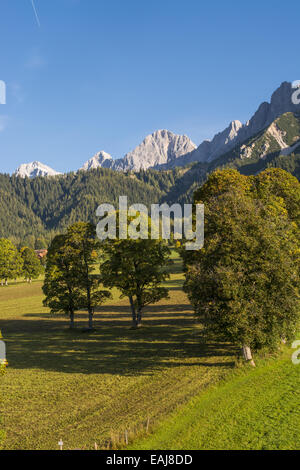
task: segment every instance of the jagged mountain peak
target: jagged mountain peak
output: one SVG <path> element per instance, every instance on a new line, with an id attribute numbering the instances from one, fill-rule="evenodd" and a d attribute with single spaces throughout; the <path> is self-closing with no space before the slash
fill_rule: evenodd
<path id="1" fill-rule="evenodd" d="M 235 120 L 230 122 L 227 128 L 220 132 L 215 135 L 212 140 L 205 140 L 193 151 L 189 154 L 183 157 L 176 163 L 182 165 L 196 161 L 205 162 L 209 162 L 214 160 L 227 151 L 227 149 L 234 147 L 236 139 L 240 130 L 244 126 L 239 120 Z"/>
<path id="2" fill-rule="evenodd" d="M 40 176 L 44 177 L 47 176 L 54 176 L 59 175 L 61 174 L 50 167 L 40 162 L 36 161 L 29 163 L 20 165 L 15 172 L 14 175 L 19 176 L 24 178 L 27 177 L 32 178 Z"/>
<path id="3" fill-rule="evenodd" d="M 231 128 L 231 129 L 236 131 L 241 128 L 243 124 L 238 120 L 235 120 L 231 122 L 228 127 Z"/>
<path id="4" fill-rule="evenodd" d="M 102 150 L 94 155 L 94 156 L 85 163 L 81 169 L 82 170 L 86 170 L 86 171 L 100 167 L 103 167 L 110 168 L 113 161 L 112 156 L 106 152 Z"/>
<path id="5" fill-rule="evenodd" d="M 174 161 L 178 158 L 194 150 L 197 146 L 185 135 L 179 135 L 167 130 L 163 129 L 154 132 L 146 137 L 141 144 L 132 151 L 126 154 L 122 162 L 123 168 L 137 171 L 172 163 Z"/>

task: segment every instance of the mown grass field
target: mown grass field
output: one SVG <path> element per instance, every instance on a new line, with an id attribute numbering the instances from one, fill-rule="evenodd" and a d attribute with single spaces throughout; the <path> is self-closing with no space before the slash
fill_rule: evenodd
<path id="1" fill-rule="evenodd" d="M 63 316 L 51 316 L 42 304 L 41 280 L 29 285 L 22 283 L 0 288 L 0 327 L 7 345 L 7 357 L 9 364 L 5 377 L 1 379 L 1 414 L 4 418 L 6 438 L 2 447 L 6 449 L 57 449 L 57 442 L 62 438 L 66 449 L 92 449 L 95 442 L 101 447 L 105 447 L 111 435 L 115 436 L 143 425 L 149 419 L 152 426 L 168 416 L 179 405 L 184 403 L 230 372 L 234 366 L 235 350 L 227 344 L 204 344 L 201 340 L 201 325 L 195 324 L 192 311 L 182 290 L 182 274 L 179 260 L 175 260 L 169 285 L 171 298 L 148 308 L 145 314 L 143 329 L 130 330 L 130 314 L 126 299 L 120 299 L 115 291 L 113 300 L 99 308 L 95 318 L 96 331 L 88 335 L 80 330 L 87 325 L 87 315 L 81 312 L 77 317 L 77 331 L 69 331 L 67 319 Z"/>
<path id="2" fill-rule="evenodd" d="M 92 449 L 95 443 L 105 449 L 111 440 L 116 441 L 116 447 L 124 447 L 124 430 L 129 431 L 130 449 L 300 449 L 299 427 L 300 423 L 300 367 L 291 363 L 291 349 L 286 348 L 277 358 L 258 359 L 256 369 L 245 366 L 234 369 L 236 350 L 227 344 L 207 343 L 202 342 L 201 324 L 195 323 L 191 308 L 182 290 L 182 275 L 180 261 L 175 256 L 175 264 L 171 266 L 170 298 L 148 308 L 145 315 L 143 329 L 130 330 L 130 314 L 126 299 L 120 299 L 116 290 L 111 301 L 100 308 L 95 317 L 96 332 L 88 334 L 81 332 L 87 324 L 87 315 L 83 312 L 77 315 L 77 331 L 69 331 L 67 319 L 63 316 L 52 316 L 42 305 L 41 280 L 29 285 L 19 282 L 0 289 L 0 327 L 7 345 L 8 368 L 5 377 L 1 377 L 0 415 L 2 422 L 0 429 L 5 427 L 6 439 L 0 445 L 3 449 L 57 449 L 58 440 L 62 438 L 66 449 Z M 147 421 L 152 432 L 146 435 L 145 429 Z"/>
<path id="3" fill-rule="evenodd" d="M 141 440 L 136 440 L 130 447 L 134 449 L 164 449 L 189 450 L 200 449 L 239 450 L 300 450 L 300 397 L 299 393 L 300 383 L 300 366 L 291 363 L 291 349 L 279 359 L 273 359 L 260 363 L 256 369 L 245 368 L 229 375 L 224 382 L 215 387 L 210 388 L 197 396 L 166 420 L 162 422 L 152 435 Z"/>

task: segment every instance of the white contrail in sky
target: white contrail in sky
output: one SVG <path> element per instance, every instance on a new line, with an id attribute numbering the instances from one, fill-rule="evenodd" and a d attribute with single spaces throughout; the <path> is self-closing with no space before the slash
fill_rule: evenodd
<path id="1" fill-rule="evenodd" d="M 33 8 L 37 23 L 39 27 L 41 26 L 39 18 L 34 2 L 34 0 L 31 0 L 31 3 Z"/>

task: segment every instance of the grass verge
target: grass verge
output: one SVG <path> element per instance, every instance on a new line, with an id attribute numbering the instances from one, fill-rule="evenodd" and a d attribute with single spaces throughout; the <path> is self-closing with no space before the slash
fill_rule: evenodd
<path id="1" fill-rule="evenodd" d="M 130 449 L 191 450 L 197 449 L 242 450 L 255 450 L 300 449 L 300 437 L 299 433 L 300 421 L 300 366 L 292 364 L 291 357 L 291 350 L 286 349 L 282 356 L 258 363 L 258 367 L 254 369 L 245 367 L 230 374 L 221 385 L 210 388 L 191 400 L 187 405 L 183 406 L 170 417 L 162 422 L 152 435 L 132 443 Z"/>

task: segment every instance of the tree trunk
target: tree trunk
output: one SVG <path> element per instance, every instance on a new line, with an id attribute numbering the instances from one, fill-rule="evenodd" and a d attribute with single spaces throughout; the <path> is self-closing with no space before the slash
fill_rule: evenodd
<path id="1" fill-rule="evenodd" d="M 136 313 L 134 303 L 132 296 L 130 296 L 129 299 L 131 308 L 132 316 L 132 323 L 134 328 L 136 328 L 138 325 Z"/>
<path id="2" fill-rule="evenodd" d="M 89 309 L 88 313 L 89 319 L 88 324 L 89 329 L 93 329 L 93 319 L 94 311 L 93 309 Z"/>
<path id="3" fill-rule="evenodd" d="M 141 296 L 141 290 L 139 286 L 138 285 L 137 298 L 137 325 L 138 327 L 141 326 L 142 317 L 142 313 Z"/>
<path id="4" fill-rule="evenodd" d="M 137 326 L 140 326 L 142 322 L 142 309 L 140 308 L 138 308 L 137 321 Z"/>
<path id="5" fill-rule="evenodd" d="M 250 363 L 250 365 L 254 367 L 256 366 L 252 356 L 251 348 L 247 345 L 243 345 L 242 351 L 243 349 L 243 355 L 246 361 Z"/>
<path id="6" fill-rule="evenodd" d="M 86 280 L 85 278 L 86 284 L 87 301 L 88 319 L 88 329 L 91 330 L 93 329 L 93 323 L 94 307 L 92 306 L 91 297 L 91 288 L 89 270 L 89 265 L 86 256 L 85 249 L 83 249 L 83 255 L 85 267 L 85 272 Z"/>
<path id="7" fill-rule="evenodd" d="M 70 311 L 70 329 L 73 329 L 75 327 L 74 318 L 74 312 L 72 311 Z"/>

